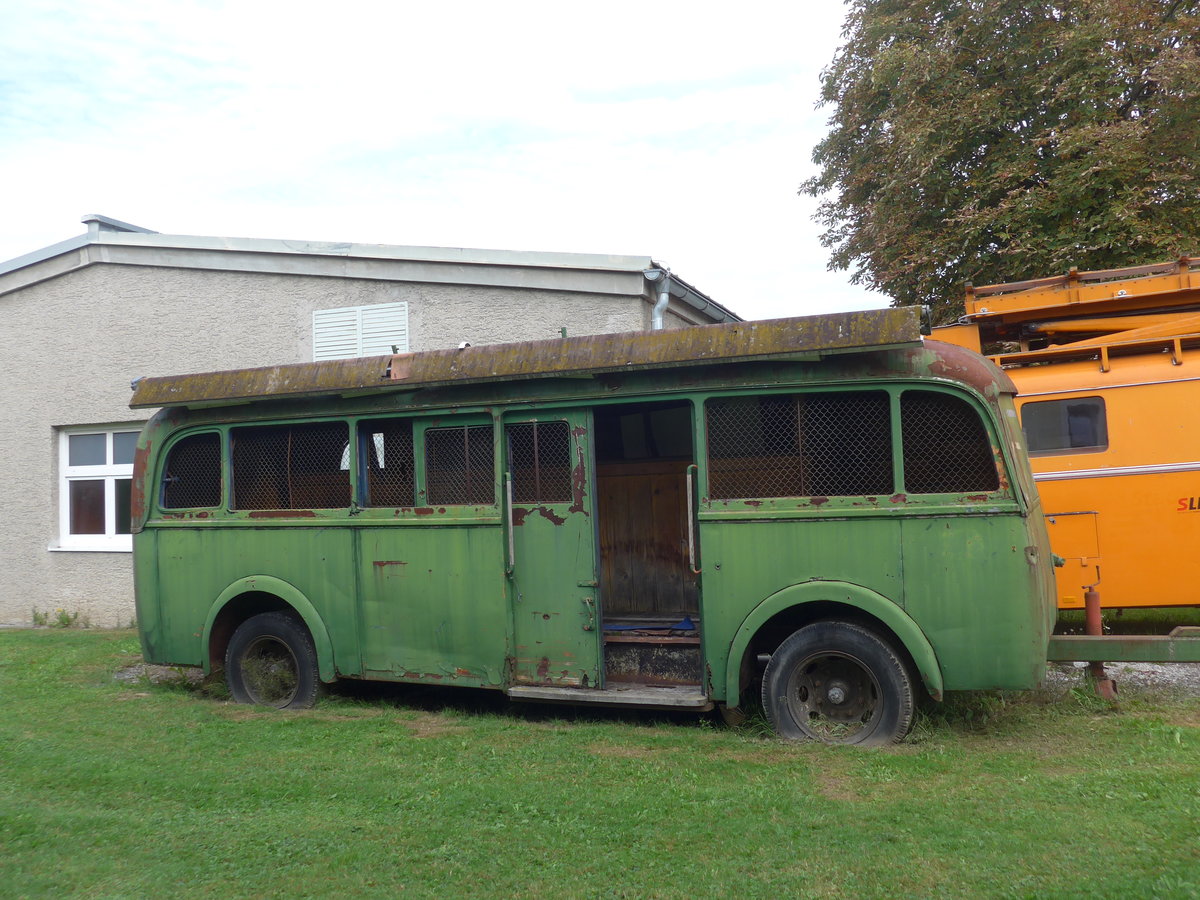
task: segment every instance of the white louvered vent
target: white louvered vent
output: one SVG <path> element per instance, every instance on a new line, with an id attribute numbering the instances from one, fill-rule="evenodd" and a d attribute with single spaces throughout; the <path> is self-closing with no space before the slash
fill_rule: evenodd
<path id="1" fill-rule="evenodd" d="M 408 311 L 406 302 L 313 311 L 313 361 L 390 354 L 394 345 L 402 352 L 408 351 Z"/>

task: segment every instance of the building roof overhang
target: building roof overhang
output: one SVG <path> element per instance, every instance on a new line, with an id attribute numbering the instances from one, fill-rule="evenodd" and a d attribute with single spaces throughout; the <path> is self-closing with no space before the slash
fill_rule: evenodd
<path id="1" fill-rule="evenodd" d="M 83 216 L 88 233 L 0 263 L 0 295 L 95 264 L 131 265 L 442 284 L 488 286 L 650 297 L 655 289 L 646 276 L 663 268 L 648 256 L 500 250 L 162 234 L 101 215 Z M 670 294 L 715 322 L 737 322 L 740 317 L 672 273 Z"/>

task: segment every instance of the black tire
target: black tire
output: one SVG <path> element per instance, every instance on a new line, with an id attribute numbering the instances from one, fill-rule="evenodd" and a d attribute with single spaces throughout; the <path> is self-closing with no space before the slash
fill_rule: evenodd
<path id="1" fill-rule="evenodd" d="M 292 615 L 280 612 L 269 612 L 257 615 L 247 620 L 237 628 L 228 646 L 225 661 L 226 680 L 231 694 L 236 702 L 286 709 L 302 709 L 311 707 L 315 703 L 321 687 L 314 643 L 304 623 Z"/>
<path id="2" fill-rule="evenodd" d="M 903 658 L 884 640 L 870 630 L 848 622 L 826 621 L 806 626 L 788 636 L 771 657 L 764 674 L 762 689 L 763 708 L 777 733 L 785 738 L 870 746 L 901 741 L 912 726 L 915 701 L 913 679 Z"/>

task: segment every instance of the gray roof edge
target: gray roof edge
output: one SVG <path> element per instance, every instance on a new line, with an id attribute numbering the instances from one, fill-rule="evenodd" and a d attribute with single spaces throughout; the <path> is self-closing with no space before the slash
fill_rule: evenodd
<path id="1" fill-rule="evenodd" d="M 86 246 L 91 242 L 87 234 L 74 237 L 39 249 L 0 263 L 0 276 L 10 272 L 42 262 Z"/>
<path id="2" fill-rule="evenodd" d="M 89 233 L 94 230 L 91 226 L 96 225 L 95 230 L 125 232 L 150 233 L 148 234 L 158 233 L 148 229 L 99 214 L 85 214 L 81 219 L 82 223 L 89 225 Z"/>
<path id="3" fill-rule="evenodd" d="M 649 256 L 618 255 L 541 251 L 531 251 L 311 241 L 303 240 L 162 234 L 156 232 L 102 231 L 92 239 L 97 243 L 172 249 L 222 250 L 272 254 L 348 257 L 388 260 L 405 260 L 456 264 L 590 269 L 624 271 L 640 271 L 653 266 Z"/>
<path id="4" fill-rule="evenodd" d="M 89 214 L 82 217 L 90 232 L 0 263 L 0 276 L 43 262 L 89 245 L 115 245 L 149 250 L 189 250 L 406 262 L 427 262 L 453 265 L 587 270 L 632 273 L 664 267 L 648 256 L 593 254 L 547 251 L 531 251 L 306 241 L 297 240 L 164 234 L 97 214 Z M 672 273 L 671 295 L 718 321 L 742 321 L 740 317 Z"/>
<path id="5" fill-rule="evenodd" d="M 353 257 L 368 259 L 433 262 L 468 265 L 517 266 L 541 268 L 567 268 L 633 272 L 653 267 L 652 259 L 645 256 L 392 245 L 274 239 L 162 234 L 100 215 L 90 214 L 81 220 L 89 225 L 89 233 L 45 247 L 0 263 L 0 275 L 33 264 L 88 244 L 115 244 L 152 249 L 186 249 L 295 255 Z"/>

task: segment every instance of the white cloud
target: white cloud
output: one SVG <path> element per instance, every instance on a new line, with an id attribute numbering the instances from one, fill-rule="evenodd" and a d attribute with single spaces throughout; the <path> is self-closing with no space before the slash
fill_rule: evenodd
<path id="1" fill-rule="evenodd" d="M 813 112 L 819 70 L 833 55 L 843 10 L 838 4 L 621 2 L 581 7 L 559 3 L 459 4 L 220 2 L 61 2 L 13 10 L 0 37 L 0 176 L 8 215 L 0 221 L 0 260 L 79 234 L 81 213 L 98 212 L 167 232 L 376 242 L 651 254 L 742 315 L 765 316 L 883 305 L 884 300 L 847 285 L 845 273 L 827 273 L 809 198 L 796 197 L 825 115 Z"/>

